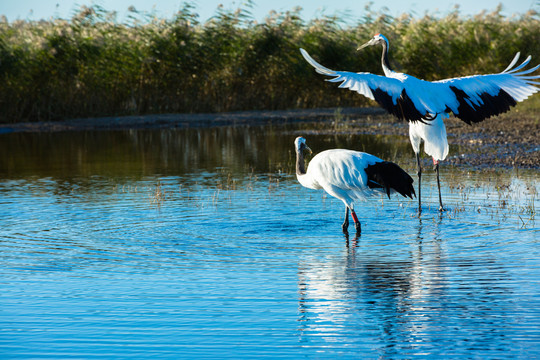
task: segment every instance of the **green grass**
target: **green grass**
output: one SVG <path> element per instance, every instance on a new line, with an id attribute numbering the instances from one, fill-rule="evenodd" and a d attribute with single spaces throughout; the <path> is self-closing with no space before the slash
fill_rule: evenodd
<path id="1" fill-rule="evenodd" d="M 499 10 L 470 17 L 461 16 L 457 11 L 441 18 L 429 15 L 417 19 L 407 14 L 395 18 L 367 9 L 356 24 L 352 25 L 335 16 L 326 16 L 310 21 L 302 20 L 299 10 L 269 14 L 264 22 L 258 23 L 250 16 L 250 3 L 235 11 L 219 8 L 214 17 L 202 24 L 192 5 L 187 4 L 172 18 L 162 19 L 133 10 L 127 21 L 118 22 L 114 13 L 97 6 L 83 7 L 68 20 L 56 19 L 45 21 L 0 21 L 0 122 L 43 121 L 82 117 L 159 113 L 183 113 L 296 108 L 364 106 L 372 103 L 355 93 L 338 89 L 335 85 L 326 83 L 301 57 L 298 47 L 306 48 L 318 61 L 331 68 L 380 73 L 380 49 L 369 48 L 359 53 L 355 49 L 377 32 L 384 33 L 391 41 L 391 59 L 397 69 L 430 80 L 480 73 L 498 72 L 505 68 L 517 51 L 532 55 L 536 64 L 540 58 L 540 17 L 533 12 L 510 18 L 501 16 Z"/>

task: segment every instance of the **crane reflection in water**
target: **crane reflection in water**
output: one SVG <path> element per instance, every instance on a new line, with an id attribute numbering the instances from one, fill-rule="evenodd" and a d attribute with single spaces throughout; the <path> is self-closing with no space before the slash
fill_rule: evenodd
<path id="1" fill-rule="evenodd" d="M 512 346 L 506 332 L 505 316 L 494 316 L 494 313 L 510 313 L 504 304 L 495 305 L 491 299 L 511 291 L 501 285 L 501 279 L 487 279 L 481 283 L 462 284 L 458 287 L 452 284 L 452 268 L 471 266 L 465 258 L 456 263 L 446 253 L 447 242 L 441 236 L 441 220 L 424 224 L 420 218 L 416 234 L 411 234 L 409 242 L 398 244 L 390 239 L 380 238 L 381 242 L 361 241 L 347 238 L 347 245 L 340 253 L 322 258 L 307 258 L 301 261 L 298 272 L 299 328 L 299 342 L 304 348 L 320 347 L 319 352 L 367 354 L 376 354 L 381 357 L 425 354 L 442 355 L 439 351 L 446 351 L 471 346 L 489 352 L 490 340 L 496 338 L 498 343 Z M 486 268 L 497 266 L 495 259 L 484 259 Z M 470 342 L 470 334 L 476 334 L 474 344 Z"/>

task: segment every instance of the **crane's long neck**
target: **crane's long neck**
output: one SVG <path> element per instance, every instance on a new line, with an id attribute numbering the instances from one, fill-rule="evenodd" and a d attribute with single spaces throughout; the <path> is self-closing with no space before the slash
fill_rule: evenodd
<path id="1" fill-rule="evenodd" d="M 296 164 L 296 174 L 299 175 L 305 175 L 306 173 L 305 166 L 305 162 L 302 150 L 297 150 L 296 153 L 297 153 Z"/>
<path id="2" fill-rule="evenodd" d="M 388 44 L 385 40 L 382 43 L 383 50 L 382 51 L 382 56 L 381 60 L 383 69 L 385 76 L 390 76 L 390 74 L 394 72 L 393 71 L 390 66 L 388 58 Z"/>

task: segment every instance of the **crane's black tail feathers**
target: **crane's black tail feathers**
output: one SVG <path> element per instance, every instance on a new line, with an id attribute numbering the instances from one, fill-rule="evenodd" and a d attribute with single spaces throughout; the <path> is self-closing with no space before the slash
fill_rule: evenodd
<path id="1" fill-rule="evenodd" d="M 412 199 L 413 195 L 416 196 L 413 184 L 414 181 L 411 176 L 396 164 L 388 161 L 382 161 L 369 166 L 365 170 L 368 177 L 368 188 L 383 188 L 390 199 L 391 190 L 393 190 L 405 197 L 408 197 Z"/>

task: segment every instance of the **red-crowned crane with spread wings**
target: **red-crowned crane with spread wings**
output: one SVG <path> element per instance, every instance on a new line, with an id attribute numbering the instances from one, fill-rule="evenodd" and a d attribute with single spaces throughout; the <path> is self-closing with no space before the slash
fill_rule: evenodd
<path id="1" fill-rule="evenodd" d="M 334 77 L 329 82 L 341 82 L 339 88 L 347 88 L 374 100 L 390 113 L 409 122 L 409 137 L 416 156 L 418 171 L 418 189 L 419 211 L 421 211 L 421 188 L 420 143 L 424 141 L 424 151 L 432 157 L 437 175 L 440 211 L 444 210 L 441 196 L 439 174 L 439 161 L 444 160 L 448 154 L 448 144 L 445 126 L 443 120 L 451 113 L 468 124 L 476 123 L 495 115 L 501 114 L 540 90 L 540 75 L 531 75 L 540 65 L 527 69 L 531 56 L 518 66 L 514 68 L 519 58 L 519 51 L 508 67 L 502 73 L 460 77 L 431 82 L 419 79 L 407 74 L 395 72 L 389 65 L 388 56 L 389 41 L 383 34 L 376 34 L 371 40 L 358 48 L 358 50 L 368 46 L 382 45 L 382 65 L 384 76 L 363 72 L 334 71 L 323 66 L 314 60 L 304 49 L 300 50 L 305 59 L 321 74 Z"/>

